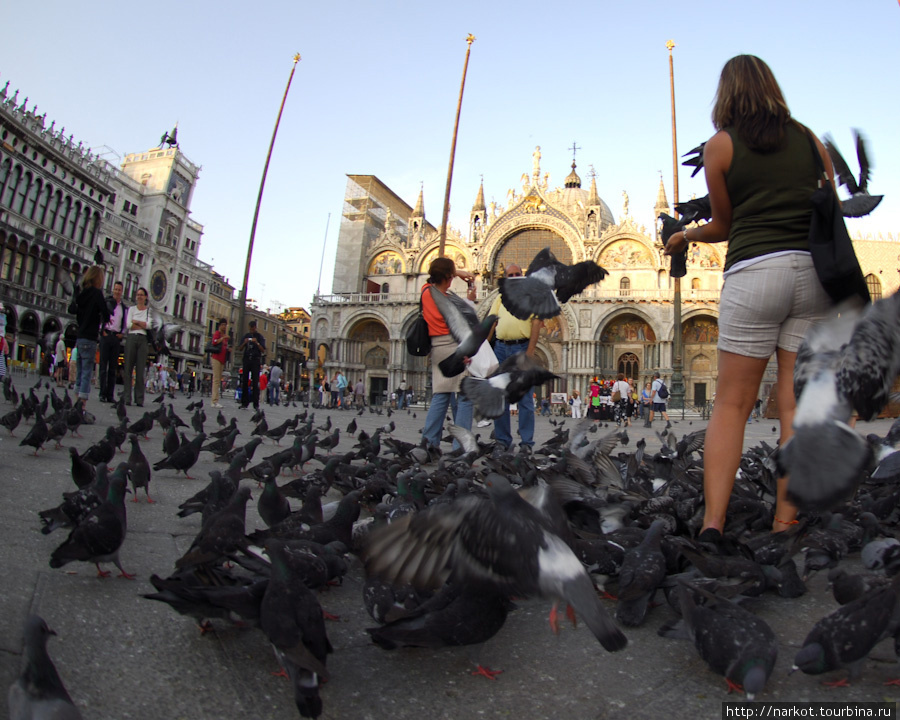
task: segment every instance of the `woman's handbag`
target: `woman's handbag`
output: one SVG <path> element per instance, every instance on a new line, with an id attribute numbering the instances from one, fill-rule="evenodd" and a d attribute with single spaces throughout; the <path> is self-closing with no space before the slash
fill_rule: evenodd
<path id="1" fill-rule="evenodd" d="M 410 355 L 420 357 L 427 356 L 431 350 L 431 337 L 429 333 L 428 325 L 423 313 L 422 301 L 420 296 L 419 314 L 415 321 L 411 325 L 406 337 L 407 350 Z"/>
<path id="2" fill-rule="evenodd" d="M 215 344 L 210 340 L 204 349 L 203 353 L 215 354 L 219 352 L 221 348 L 219 344 Z"/>
<path id="3" fill-rule="evenodd" d="M 811 197 L 813 208 L 809 237 L 809 248 L 815 269 L 822 286 L 835 304 L 840 303 L 854 296 L 866 303 L 871 302 L 869 290 L 850 239 L 833 185 L 826 173 L 822 159 L 811 133 L 807 130 L 818 174 L 818 188 Z"/>

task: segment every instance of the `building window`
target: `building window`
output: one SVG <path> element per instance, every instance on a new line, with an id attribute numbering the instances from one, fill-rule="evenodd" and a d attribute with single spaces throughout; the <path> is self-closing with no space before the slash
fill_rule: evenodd
<path id="1" fill-rule="evenodd" d="M 691 281 L 691 289 L 694 290 L 700 290 L 700 279 L 695 277 Z"/>
<path id="2" fill-rule="evenodd" d="M 627 277 L 622 277 L 619 284 L 620 295 L 630 295 L 631 291 L 630 279 Z"/>
<path id="3" fill-rule="evenodd" d="M 880 280 L 873 274 L 866 275 L 866 282 L 871 298 L 873 302 L 882 298 L 882 288 Z"/>

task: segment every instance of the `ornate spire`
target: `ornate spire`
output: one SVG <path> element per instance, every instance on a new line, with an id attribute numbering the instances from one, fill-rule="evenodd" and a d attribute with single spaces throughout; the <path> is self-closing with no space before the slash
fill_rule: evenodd
<path id="1" fill-rule="evenodd" d="M 601 202 L 597 190 L 595 173 L 591 178 L 590 192 L 588 202 L 588 206 L 600 206 Z"/>
<path id="2" fill-rule="evenodd" d="M 581 188 L 581 181 L 580 177 L 576 174 L 576 164 L 574 160 L 573 160 L 571 173 L 566 177 L 564 185 L 567 188 Z"/>
<path id="3" fill-rule="evenodd" d="M 424 210 L 423 187 L 421 187 L 415 207 L 413 211 L 412 217 L 419 217 L 424 218 L 425 215 Z"/>
<path id="4" fill-rule="evenodd" d="M 482 179 L 475 202 L 472 208 L 472 212 L 485 212 L 486 210 L 483 187 L 483 181 Z"/>
<path id="5" fill-rule="evenodd" d="M 656 204 L 654 207 L 654 216 L 658 217 L 660 213 L 666 212 L 665 213 L 670 214 L 670 210 L 665 191 L 662 174 L 661 172 Z"/>

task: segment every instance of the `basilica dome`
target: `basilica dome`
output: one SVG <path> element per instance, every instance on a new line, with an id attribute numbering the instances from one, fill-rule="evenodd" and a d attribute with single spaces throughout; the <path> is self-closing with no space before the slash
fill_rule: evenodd
<path id="1" fill-rule="evenodd" d="M 576 171 L 576 166 L 573 160 L 571 173 L 565 178 L 564 188 L 556 188 L 548 194 L 548 200 L 564 209 L 572 218 L 585 219 L 590 209 L 599 207 L 599 230 L 601 231 L 607 227 L 615 224 L 615 220 L 609 206 L 597 195 L 596 182 L 592 177 L 590 190 L 586 190 L 581 187 L 581 180 Z"/>

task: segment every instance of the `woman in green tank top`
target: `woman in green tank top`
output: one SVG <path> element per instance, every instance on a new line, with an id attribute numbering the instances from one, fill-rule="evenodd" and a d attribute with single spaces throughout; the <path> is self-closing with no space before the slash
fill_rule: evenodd
<path id="1" fill-rule="evenodd" d="M 706 436 L 704 464 L 705 515 L 700 540 L 719 541 L 742 452 L 745 425 L 758 397 L 761 380 L 771 354 L 775 351 L 778 365 L 777 402 L 780 414 L 782 446 L 791 435 L 794 411 L 793 372 L 796 353 L 807 330 L 827 313 L 830 302 L 815 274 L 807 244 L 812 207 L 809 199 L 816 187 L 816 170 L 806 128 L 793 119 L 772 70 L 756 56 L 740 55 L 729 60 L 722 70 L 711 119 L 717 132 L 706 144 L 703 158 L 712 212 L 710 223 L 673 234 L 666 245 L 666 255 L 682 252 L 689 242 L 729 242 L 720 307 L 716 401 Z M 779 478 L 773 531 L 782 531 L 795 522 L 796 509 L 786 498 L 787 478 Z M 832 164 L 821 142 L 814 140 L 829 176 L 833 178 Z"/>

